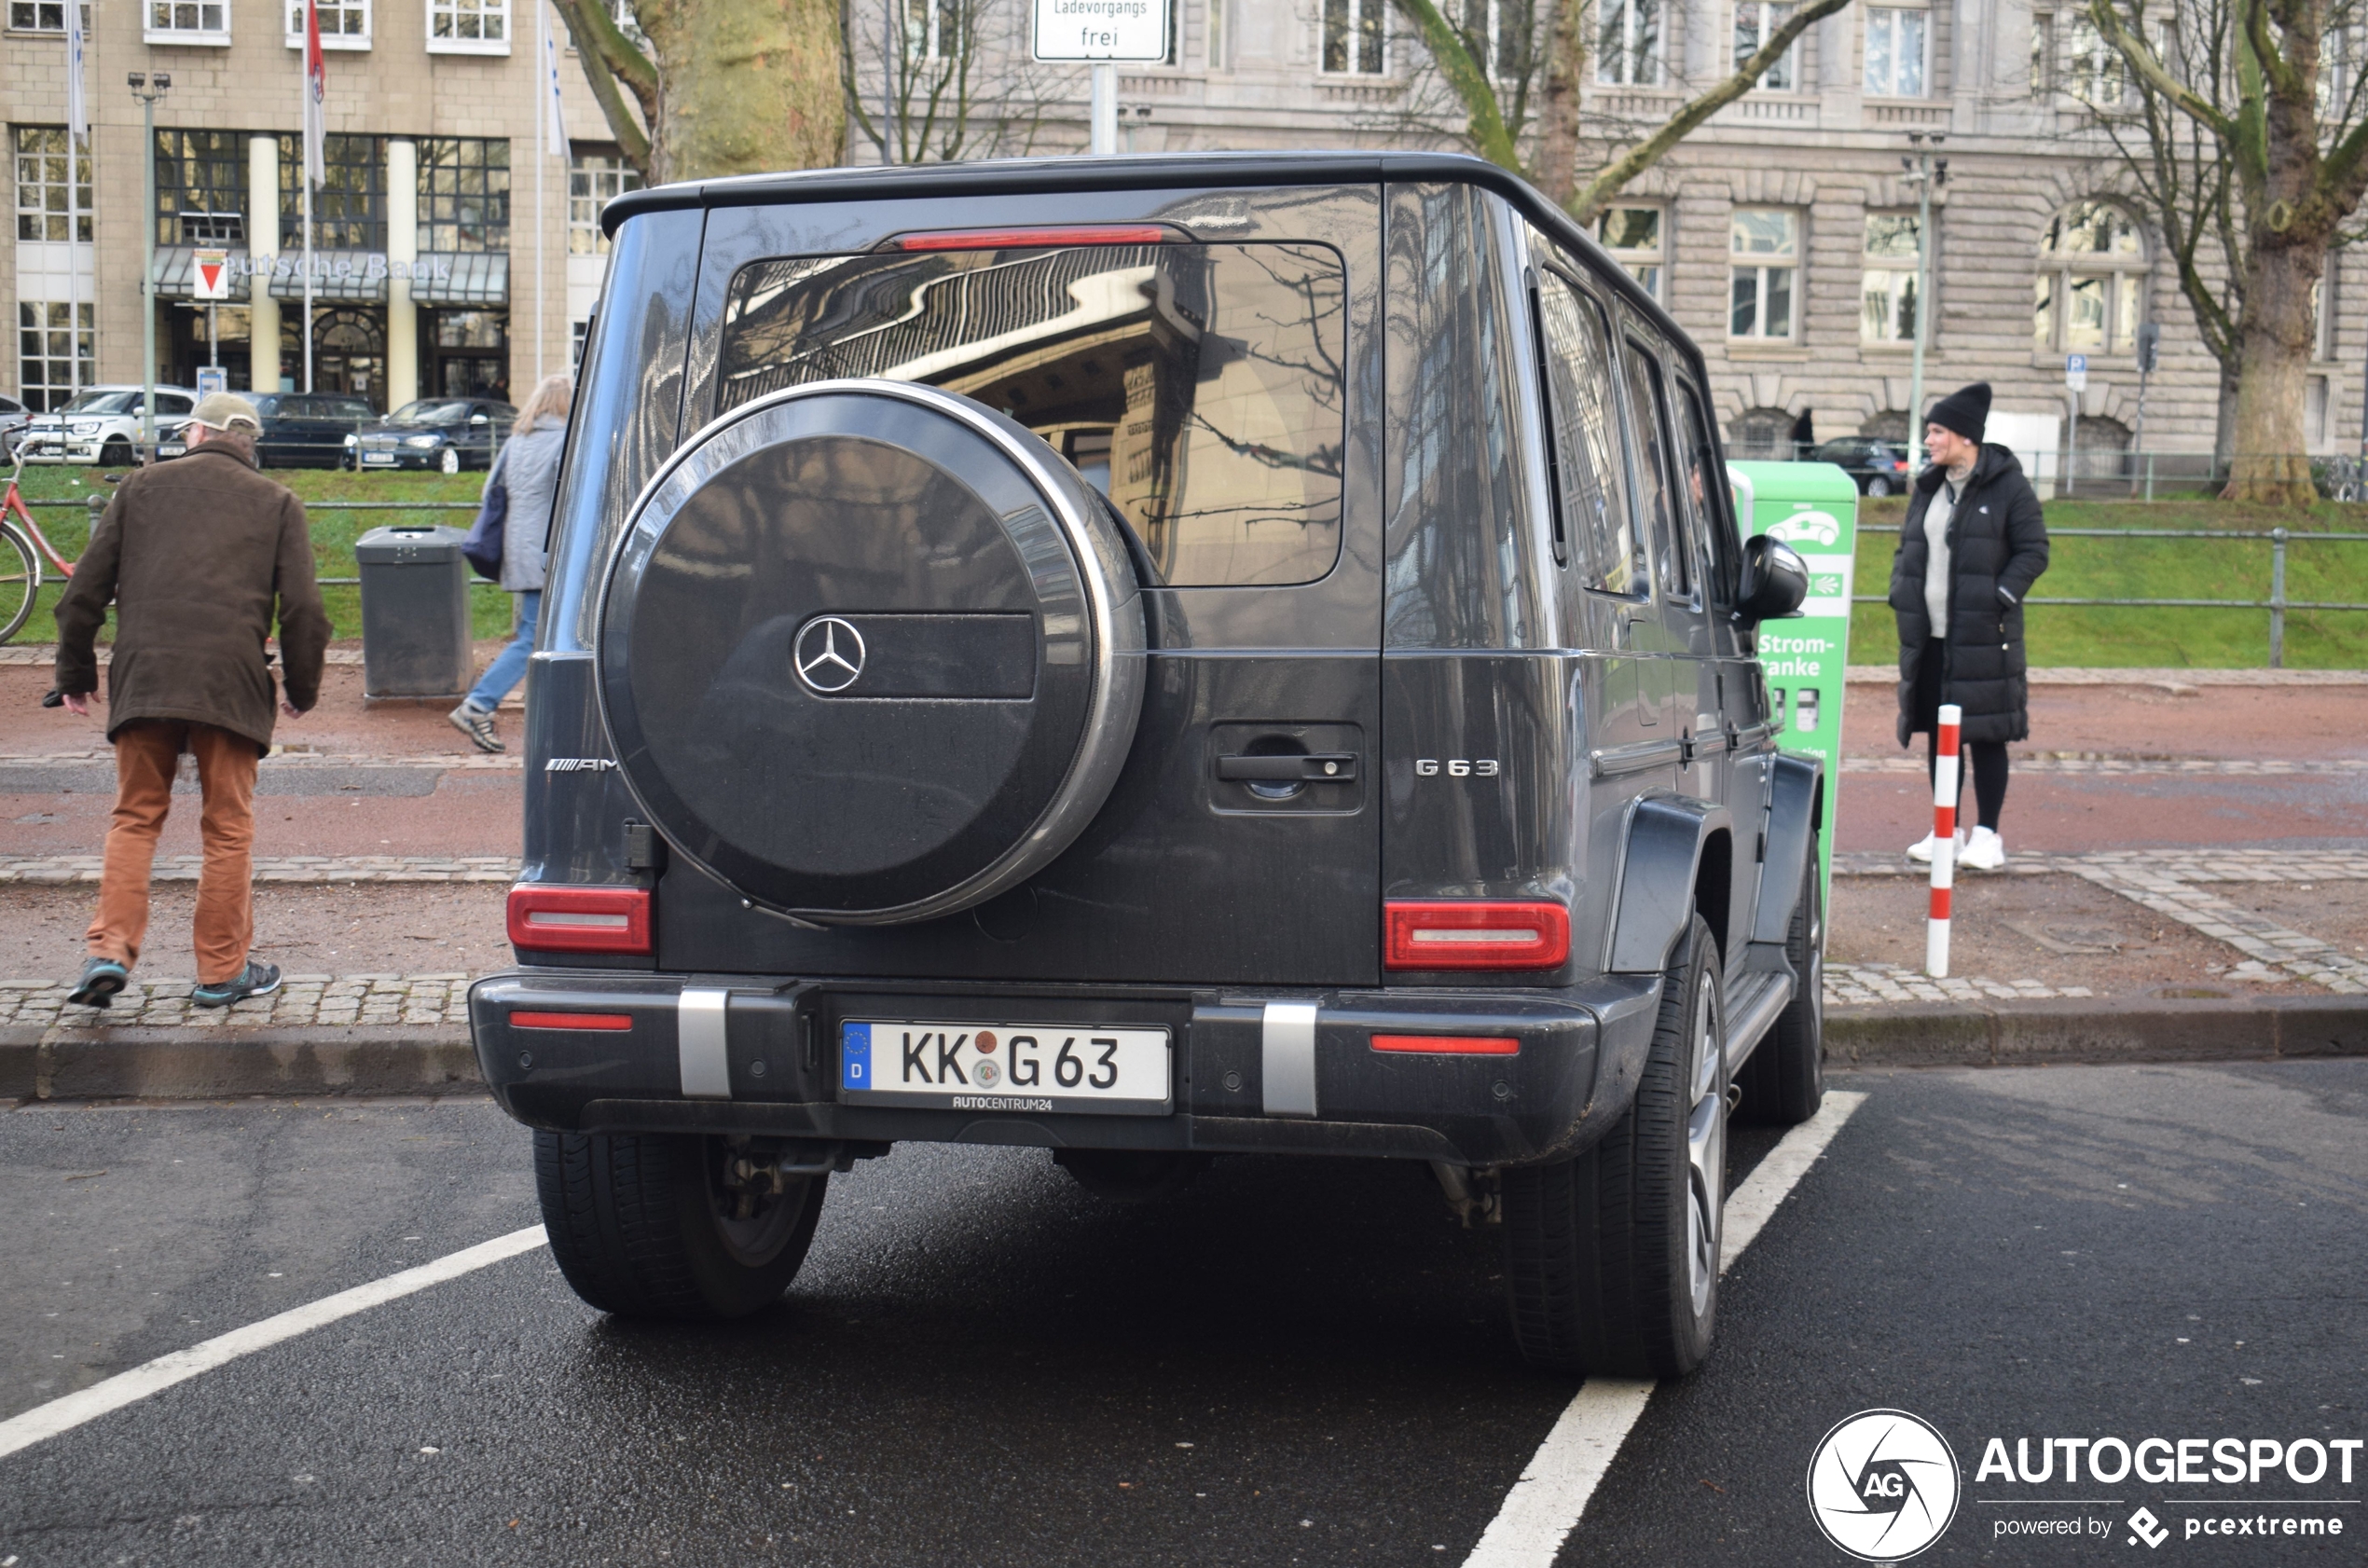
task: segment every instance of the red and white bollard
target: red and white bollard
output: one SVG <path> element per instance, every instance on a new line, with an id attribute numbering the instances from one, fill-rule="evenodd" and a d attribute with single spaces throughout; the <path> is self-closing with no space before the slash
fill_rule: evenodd
<path id="1" fill-rule="evenodd" d="M 1926 973 L 1939 979 L 1948 975 L 1956 818 L 1960 789 L 1961 707 L 1946 704 L 1938 708 L 1930 913 L 1927 937 Z"/>

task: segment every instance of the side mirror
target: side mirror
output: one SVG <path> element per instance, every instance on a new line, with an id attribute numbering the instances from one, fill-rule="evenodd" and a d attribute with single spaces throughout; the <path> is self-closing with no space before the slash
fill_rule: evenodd
<path id="1" fill-rule="evenodd" d="M 1808 570 L 1801 557 L 1791 547 L 1763 535 L 1748 539 L 1743 543 L 1741 594 L 1733 617 L 1739 622 L 1751 625 L 1797 614 L 1807 596 Z"/>
<path id="2" fill-rule="evenodd" d="M 472 416 L 469 422 L 474 426 L 486 425 L 490 422 L 489 417 L 482 413 L 478 413 Z"/>

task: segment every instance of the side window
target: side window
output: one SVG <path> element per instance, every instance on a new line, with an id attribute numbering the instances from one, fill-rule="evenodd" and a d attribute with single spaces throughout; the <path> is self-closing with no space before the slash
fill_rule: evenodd
<path id="1" fill-rule="evenodd" d="M 1678 382 L 1682 420 L 1682 488 L 1687 507 L 1694 519 L 1696 538 L 1703 543 L 1703 557 L 1714 600 L 1722 606 L 1734 603 L 1740 585 L 1739 544 L 1720 498 L 1725 476 L 1701 395 L 1690 379 Z"/>
<path id="2" fill-rule="evenodd" d="M 188 397 L 172 394 L 158 394 L 158 411 L 164 415 L 179 415 L 190 413 L 194 405 Z"/>
<path id="3" fill-rule="evenodd" d="M 1649 530 L 1655 565 L 1666 594 L 1681 598 L 1693 596 L 1690 558 L 1678 526 L 1672 490 L 1675 470 L 1672 459 L 1665 394 L 1657 358 L 1631 338 L 1622 361 L 1628 385 L 1641 512 Z"/>
<path id="4" fill-rule="evenodd" d="M 1563 512 L 1583 581 L 1590 588 L 1619 595 L 1641 596 L 1650 592 L 1645 556 L 1629 503 L 1613 402 L 1613 370 L 1608 330 L 1599 307 L 1561 276 L 1548 271 L 1541 276 L 1539 308 L 1545 345 Z"/>

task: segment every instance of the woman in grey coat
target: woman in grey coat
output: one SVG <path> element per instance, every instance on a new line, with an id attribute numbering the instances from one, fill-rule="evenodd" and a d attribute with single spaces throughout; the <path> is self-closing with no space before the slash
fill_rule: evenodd
<path id="1" fill-rule="evenodd" d="M 499 483 L 507 489 L 507 508 L 503 526 L 501 587 L 517 597 L 516 637 L 494 660 L 449 720 L 483 751 L 503 750 L 493 723 L 496 708 L 522 678 L 534 647 L 545 566 L 544 549 L 553 510 L 558 469 L 573 388 L 571 378 L 564 374 L 544 378 L 529 400 L 488 475 L 487 489 Z"/>

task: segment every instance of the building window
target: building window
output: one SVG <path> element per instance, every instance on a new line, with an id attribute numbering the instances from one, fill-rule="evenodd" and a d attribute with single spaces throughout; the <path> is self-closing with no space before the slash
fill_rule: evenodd
<path id="1" fill-rule="evenodd" d="M 1529 76 L 1529 23 L 1533 15 L 1524 0 L 1461 0 L 1445 7 L 1445 14 L 1457 18 L 1461 38 L 1485 74 L 1508 86 L 1524 82 Z"/>
<path id="2" fill-rule="evenodd" d="M 1927 13 L 1921 9 L 1878 7 L 1866 11 L 1864 90 L 1869 96 L 1920 98 L 1926 94 L 1926 60 Z"/>
<path id="3" fill-rule="evenodd" d="M 2078 11 L 2070 16 L 2066 33 L 2061 89 L 2093 108 L 2113 108 L 2121 104 L 2125 88 L 2124 64 L 2117 50 L 2103 38 L 2090 17 Z"/>
<path id="4" fill-rule="evenodd" d="M 1598 240 L 1656 300 L 1663 300 L 1662 279 L 1666 258 L 1663 211 L 1658 207 L 1624 206 L 1608 208 L 1598 220 Z"/>
<path id="5" fill-rule="evenodd" d="M 2030 89 L 2034 96 L 2045 96 L 2053 88 L 2053 60 L 2054 17 L 2051 12 L 2034 12 L 2031 21 L 2029 69 Z"/>
<path id="6" fill-rule="evenodd" d="M 1796 6 L 1767 0 L 1737 0 L 1734 31 L 1733 69 L 1741 69 L 1791 18 Z M 1765 90 L 1790 91 L 1797 88 L 1797 46 L 1788 49 L 1762 76 L 1756 86 Z"/>
<path id="7" fill-rule="evenodd" d="M 509 249 L 510 144 L 506 140 L 422 139 L 418 144 L 419 249 L 427 252 L 505 252 Z"/>
<path id="8" fill-rule="evenodd" d="M 1388 0 L 1323 0 L 1322 68 L 1327 74 L 1382 75 L 1387 71 L 1386 48 Z"/>
<path id="9" fill-rule="evenodd" d="M 1741 339 L 1788 339 L 1794 336 L 1799 246 L 1797 213 L 1779 209 L 1738 209 L 1733 215 L 1730 232 L 1731 276 L 1729 336 Z"/>
<path id="10" fill-rule="evenodd" d="M 2312 284 L 2313 338 L 2313 360 L 2331 361 L 2336 357 L 2336 318 L 2340 306 L 2339 295 L 2334 286 L 2337 276 L 2337 253 L 2331 252 L 2323 258 L 2321 277 Z"/>
<path id="11" fill-rule="evenodd" d="M 642 187 L 641 175 L 614 152 L 592 153 L 573 152 L 571 161 L 569 198 L 569 252 L 573 254 L 606 254 L 611 244 L 599 226 L 599 214 L 605 203 L 625 192 Z"/>
<path id="12" fill-rule="evenodd" d="M 370 0 L 317 0 L 318 25 L 324 49 L 367 49 L 370 46 Z M 288 0 L 286 43 L 291 48 L 302 48 L 306 42 L 304 0 Z"/>
<path id="13" fill-rule="evenodd" d="M 1663 27 L 1660 0 L 1601 0 L 1598 15 L 1597 81 L 1609 85 L 1659 86 L 1662 84 Z"/>
<path id="14" fill-rule="evenodd" d="M 510 0 L 429 0 L 427 47 L 431 52 L 492 53 L 508 54 L 510 48 Z"/>
<path id="15" fill-rule="evenodd" d="M 68 133 L 63 127 L 20 127 L 15 130 L 16 231 L 19 241 L 66 241 L 70 221 L 75 240 L 88 243 L 92 238 L 91 165 L 88 148 L 72 158 L 73 173 L 69 184 Z"/>
<path id="16" fill-rule="evenodd" d="M 67 302 L 19 301 L 20 355 L 20 396 L 29 408 L 45 412 L 64 406 L 76 386 L 88 387 L 95 383 L 94 303 L 86 299 L 71 309 Z M 78 330 L 71 324 L 78 316 Z M 79 360 L 78 378 L 74 361 Z"/>
<path id="17" fill-rule="evenodd" d="M 244 244 L 247 199 L 247 135 L 241 131 L 158 130 L 155 141 L 157 243 L 160 245 Z"/>
<path id="18" fill-rule="evenodd" d="M 2033 349 L 2039 353 L 2073 352 L 2121 355 L 2134 353 L 2137 329 L 2142 318 L 2147 261 L 2141 235 L 2134 222 L 2119 209 L 2101 203 L 2083 203 L 2056 217 L 2045 231 L 2035 286 Z"/>
<path id="19" fill-rule="evenodd" d="M 155 44 L 227 46 L 230 41 L 227 0 L 148 0 L 145 42 Z"/>
<path id="20" fill-rule="evenodd" d="M 570 357 L 569 361 L 571 372 L 580 374 L 584 351 L 590 323 L 588 320 L 578 320 L 570 323 Z"/>
<path id="21" fill-rule="evenodd" d="M 382 251 L 387 247 L 386 139 L 361 135 L 330 134 L 324 137 L 324 182 L 310 196 L 315 249 Z M 283 133 L 279 137 L 280 245 L 282 252 L 302 248 L 304 150 L 300 134 Z"/>
<path id="22" fill-rule="evenodd" d="M 1914 213 L 1867 213 L 1865 220 L 1862 293 L 1862 341 L 1870 345 L 1914 343 L 1917 324 L 1918 218 Z"/>
<path id="23" fill-rule="evenodd" d="M 62 0 L 8 0 L 7 28 L 12 31 L 62 33 L 65 31 L 65 9 Z M 86 3 L 81 6 L 83 30 L 87 39 L 90 30 L 90 7 Z"/>

